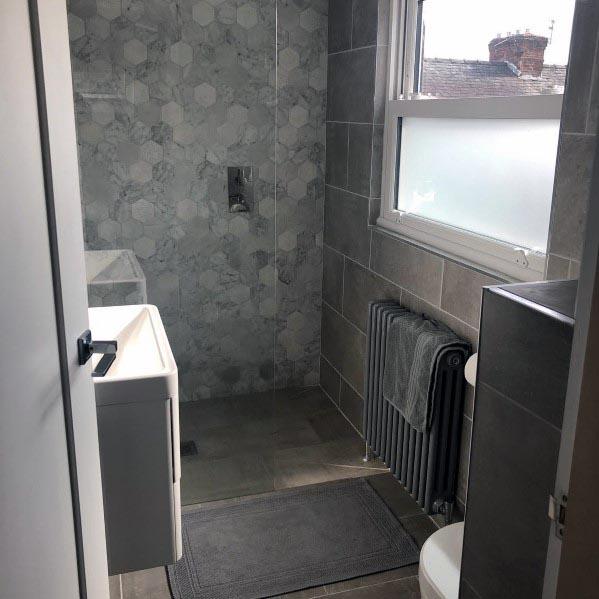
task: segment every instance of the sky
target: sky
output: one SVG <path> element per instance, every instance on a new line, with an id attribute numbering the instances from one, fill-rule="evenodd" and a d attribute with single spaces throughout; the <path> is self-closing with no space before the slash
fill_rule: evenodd
<path id="1" fill-rule="evenodd" d="M 550 37 L 551 20 L 555 20 L 553 37 L 545 52 L 545 64 L 567 64 L 574 4 L 574 0 L 424 0 L 424 17 L 426 26 L 425 49 L 425 57 L 489 60 L 488 44 L 499 32 L 504 36 L 508 31 L 514 33 L 519 30 L 523 33 L 528 28 L 531 33 Z"/>

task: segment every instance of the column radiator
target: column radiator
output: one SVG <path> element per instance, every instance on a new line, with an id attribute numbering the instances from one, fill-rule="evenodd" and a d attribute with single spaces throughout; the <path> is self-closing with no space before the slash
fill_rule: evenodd
<path id="1" fill-rule="evenodd" d="M 404 419 L 398 410 L 383 398 L 383 374 L 387 333 L 391 319 L 401 308 L 395 301 L 370 302 L 367 336 L 367 359 L 364 412 L 364 431 L 367 447 L 367 454 L 371 452 L 383 460 L 393 474 L 427 513 L 445 513 L 447 519 L 450 515 L 455 499 L 462 419 L 464 382 L 463 370 L 468 354 L 462 349 L 447 350 L 438 356 L 437 380 L 431 425 L 428 431 L 421 433 L 411 427 Z"/>

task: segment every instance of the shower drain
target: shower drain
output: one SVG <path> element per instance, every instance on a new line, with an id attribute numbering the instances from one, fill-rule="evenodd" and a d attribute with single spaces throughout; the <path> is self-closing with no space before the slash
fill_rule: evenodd
<path id="1" fill-rule="evenodd" d="M 197 447 L 194 441 L 183 441 L 180 445 L 180 454 L 182 457 L 187 456 L 197 455 L 198 453 Z"/>

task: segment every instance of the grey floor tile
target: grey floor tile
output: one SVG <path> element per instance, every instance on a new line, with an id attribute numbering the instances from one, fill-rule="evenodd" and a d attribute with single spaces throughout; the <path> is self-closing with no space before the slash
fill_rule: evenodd
<path id="1" fill-rule="evenodd" d="M 411 496 L 404 488 L 394 477 L 391 473 L 386 473 L 381 475 L 371 476 L 368 480 L 370 484 L 391 510 L 396 517 L 400 519 L 406 517 L 424 515 L 424 511 L 422 510 Z"/>
<path id="2" fill-rule="evenodd" d="M 421 547 L 431 534 L 438 530 L 438 528 L 431 518 L 424 514 L 400 519 L 400 522 L 405 530 L 411 535 L 419 548 L 423 548 Z"/>
<path id="3" fill-rule="evenodd" d="M 420 593 L 417 575 L 412 577 L 383 583 L 371 586 L 345 591 L 327 596 L 330 597 L 335 597 L 339 599 L 420 599 Z"/>
<path id="4" fill-rule="evenodd" d="M 383 583 L 416 576 L 418 572 L 418 564 L 411 565 L 366 576 L 359 577 L 349 580 L 331 584 L 325 585 L 327 594 L 341 593 L 339 592 L 377 585 Z"/>
<path id="5" fill-rule="evenodd" d="M 122 599 L 121 592 L 121 583 L 119 574 L 113 576 L 109 576 L 109 599 Z"/>
<path id="6" fill-rule="evenodd" d="M 172 599 L 168 586 L 165 569 L 163 567 L 122 574 L 123 599 Z"/>

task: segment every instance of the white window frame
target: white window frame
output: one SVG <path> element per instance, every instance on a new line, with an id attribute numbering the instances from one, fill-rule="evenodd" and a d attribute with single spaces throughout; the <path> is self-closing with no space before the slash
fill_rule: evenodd
<path id="1" fill-rule="evenodd" d="M 515 280 L 530 281 L 542 279 L 544 275 L 546 253 L 535 251 L 402 211 L 395 208 L 396 177 L 398 156 L 398 119 L 402 117 L 445 118 L 561 119 L 563 94 L 528 96 L 445 99 L 431 99 L 404 92 L 413 88 L 414 59 L 416 54 L 417 10 L 418 0 L 391 0 L 390 31 L 390 47 L 388 67 L 384 138 L 382 197 L 380 214 L 376 224 L 411 239 L 478 265 L 487 270 L 505 275 Z"/>

